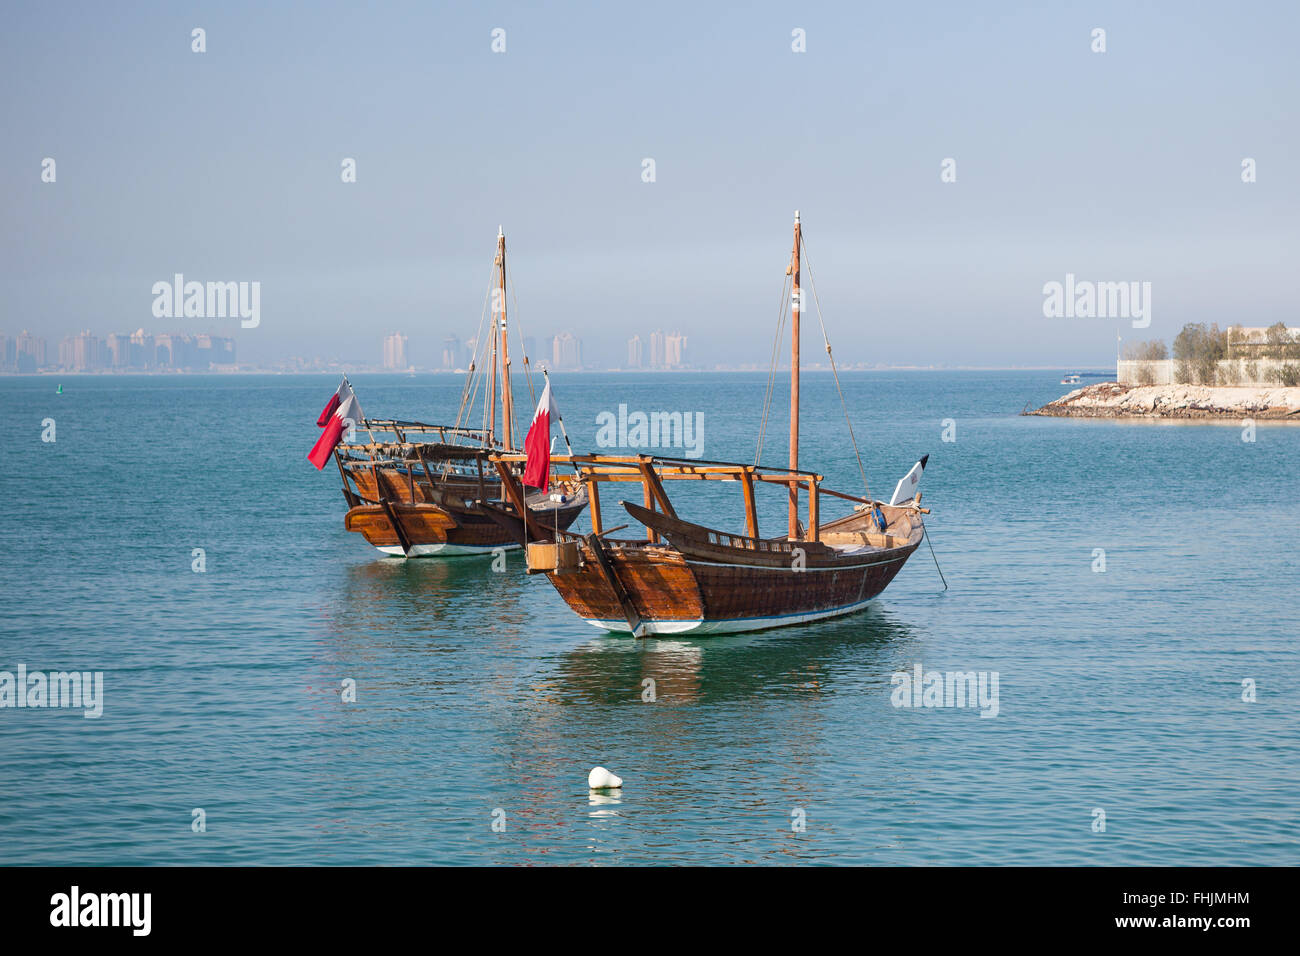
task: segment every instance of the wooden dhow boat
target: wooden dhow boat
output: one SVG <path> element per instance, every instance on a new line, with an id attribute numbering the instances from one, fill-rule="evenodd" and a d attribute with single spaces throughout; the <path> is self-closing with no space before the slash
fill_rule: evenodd
<path id="1" fill-rule="evenodd" d="M 514 502 L 503 496 L 501 480 L 489 457 L 507 448 L 471 431 L 415 422 L 383 422 L 364 420 L 361 427 L 380 434 L 369 442 L 341 445 L 335 454 L 348 507 L 344 528 L 360 534 L 383 554 L 410 557 L 448 557 L 491 553 L 499 549 L 517 549 L 525 531 Z M 553 474 L 549 491 L 526 494 L 523 507 L 546 525 L 563 531 L 572 525 L 587 504 L 586 490 L 569 475 Z M 385 431 L 393 432 L 396 440 L 384 441 Z M 429 437 L 428 441 L 413 440 L 417 435 Z"/>
<path id="2" fill-rule="evenodd" d="M 587 505 L 586 490 L 571 474 L 552 473 L 548 488 L 515 498 L 504 495 L 502 479 L 490 456 L 515 451 L 514 409 L 506 305 L 506 254 L 504 233 L 499 231 L 490 299 L 490 330 L 484 340 L 481 322 L 455 425 L 436 425 L 413 421 L 362 418 L 355 423 L 354 434 L 365 432 L 368 440 L 338 442 L 333 451 L 348 508 L 344 528 L 360 534 L 383 554 L 408 557 L 477 555 L 518 548 L 524 536 L 522 513 L 559 532 L 568 529 Z M 485 386 L 482 428 L 462 427 L 462 421 L 473 412 L 479 387 Z M 479 345 L 486 353 L 486 374 L 480 374 Z M 501 411 L 501 432 L 496 431 L 498 403 Z M 524 354 L 524 369 L 529 373 L 529 358 Z"/>
<path id="3" fill-rule="evenodd" d="M 555 532 L 530 515 L 521 524 L 530 573 L 543 573 L 573 610 L 586 621 L 605 630 L 643 635 L 747 631 L 818 620 L 861 610 L 891 582 L 924 538 L 919 480 L 927 458 L 921 458 L 900 483 L 889 503 L 824 488 L 822 475 L 799 467 L 800 278 L 801 226 L 796 211 L 794 248 L 788 275 L 792 345 L 789 467 L 769 467 L 756 464 L 745 464 L 650 456 L 570 455 L 552 459 L 572 467 L 592 506 L 590 533 Z M 670 482 L 735 482 L 742 495 L 746 518 L 745 533 L 730 532 L 681 519 L 666 490 Z M 641 502 L 620 501 L 629 518 L 646 529 L 644 538 L 614 538 L 625 525 L 607 529 L 601 507 L 601 485 L 629 483 L 641 485 Z M 765 538 L 759 531 L 756 492 L 772 485 L 787 492 L 788 522 L 784 535 Z M 489 456 L 517 510 L 521 510 L 525 488 L 515 477 L 520 455 L 502 451 Z M 827 497 L 853 503 L 851 513 L 825 521 L 820 506 Z M 806 523 L 800 518 L 800 492 L 806 494 Z"/>

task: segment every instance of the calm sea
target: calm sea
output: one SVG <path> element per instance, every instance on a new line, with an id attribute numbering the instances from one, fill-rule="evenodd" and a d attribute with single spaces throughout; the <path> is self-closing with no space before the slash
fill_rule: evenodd
<path id="1" fill-rule="evenodd" d="M 1299 427 L 1260 425 L 1251 443 L 1236 424 L 1127 424 L 1018 417 L 1065 391 L 1054 372 L 848 373 L 843 384 L 873 493 L 885 496 L 918 456 L 931 454 L 922 487 L 946 590 L 924 545 L 871 610 L 849 618 L 746 635 L 634 642 L 579 622 L 542 576 L 526 577 L 517 551 L 498 574 L 489 559 L 386 560 L 343 529 L 338 474 L 305 461 L 333 377 L 68 377 L 0 379 L 5 454 L 0 585 L 0 671 L 103 671 L 103 716 L 86 720 L 78 710 L 0 709 L 0 864 L 844 863 L 891 864 L 1295 864 L 1299 862 Z M 702 412 L 705 458 L 753 460 L 766 377 L 752 374 L 559 375 L 554 390 L 576 449 L 594 450 L 599 412 Z M 805 373 L 804 462 L 850 493 L 862 488 L 830 375 Z M 366 414 L 443 421 L 454 415 L 460 384 L 450 376 L 355 376 Z M 895 708 L 891 674 L 923 670 L 997 673 L 997 717 L 971 707 Z M 742 530 L 737 487 L 673 488 L 687 515 Z M 764 461 L 782 463 L 788 412 L 780 382 Z M 621 797 L 592 799 L 585 776 L 598 763 L 626 779 Z M 779 492 L 763 505 L 766 530 L 780 530 Z M 606 496 L 607 524 L 621 523 L 616 495 Z M 55 442 L 42 441 L 43 419 L 55 419 Z M 342 681 L 355 681 L 356 702 L 341 700 Z M 658 699 L 643 701 L 644 679 L 653 678 Z"/>

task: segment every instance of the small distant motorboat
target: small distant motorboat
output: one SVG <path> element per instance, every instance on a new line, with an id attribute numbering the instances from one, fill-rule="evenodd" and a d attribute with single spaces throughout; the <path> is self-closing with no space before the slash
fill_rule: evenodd
<path id="1" fill-rule="evenodd" d="M 1081 376 L 1078 374 L 1069 374 L 1062 378 L 1060 384 L 1065 385 L 1081 385 Z"/>

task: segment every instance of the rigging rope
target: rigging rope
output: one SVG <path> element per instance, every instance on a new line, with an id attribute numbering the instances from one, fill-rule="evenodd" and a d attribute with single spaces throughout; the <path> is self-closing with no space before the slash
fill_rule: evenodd
<path id="1" fill-rule="evenodd" d="M 474 347 L 455 427 L 459 430 L 463 419 L 468 429 L 470 420 L 466 416 L 472 416 L 474 403 L 477 399 L 478 387 L 483 378 L 478 361 L 480 347 L 483 342 L 482 332 L 489 308 L 493 275 L 495 271 L 495 264 L 489 272 L 488 290 L 485 295 L 484 304 L 474 342 Z M 442 472 L 443 479 L 449 474 L 450 463 L 444 465 Z M 482 431 L 486 435 L 486 404 Z"/>
<path id="2" fill-rule="evenodd" d="M 478 364 L 478 357 L 479 348 L 483 340 L 482 335 L 483 325 L 486 320 L 491 292 L 491 278 L 494 268 L 489 274 L 489 283 L 479 324 L 474 341 L 474 350 L 472 354 L 455 427 L 460 428 L 463 418 L 467 412 L 472 415 L 472 407 L 477 394 L 477 382 L 476 373 L 481 370 Z M 474 390 L 471 394 L 471 384 L 475 385 Z M 468 427 L 468 419 L 465 426 Z"/>
<path id="3" fill-rule="evenodd" d="M 790 287 L 789 272 L 786 279 L 783 283 L 779 305 L 777 326 L 774 335 L 772 354 L 769 367 L 769 378 L 767 383 L 762 416 L 757 442 L 755 460 L 755 467 L 759 466 L 765 438 L 765 433 L 770 413 L 771 401 L 773 394 L 780 345 L 784 328 L 788 295 L 787 291 Z"/>
<path id="4" fill-rule="evenodd" d="M 514 321 L 517 329 L 517 335 L 520 345 L 520 353 L 523 358 L 522 364 L 525 372 L 525 379 L 528 387 L 530 399 L 530 408 L 535 408 L 537 403 L 532 376 L 532 364 L 526 346 L 521 323 L 519 323 L 517 298 L 512 272 L 507 277 L 515 317 Z M 512 415 L 512 433 L 516 435 L 514 418 Z"/>
<path id="5" fill-rule="evenodd" d="M 863 482 L 867 499 L 871 498 L 867 479 L 839 378 L 821 311 L 814 278 L 806 246 L 806 242 L 802 242 L 805 261 L 820 325 L 824 340 L 825 347 L 831 367 L 857 462 Z"/>

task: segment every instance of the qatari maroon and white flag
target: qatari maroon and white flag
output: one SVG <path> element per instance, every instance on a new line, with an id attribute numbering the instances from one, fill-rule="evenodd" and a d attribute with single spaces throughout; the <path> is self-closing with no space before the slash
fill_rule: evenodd
<path id="1" fill-rule="evenodd" d="M 559 413 L 552 396 L 549 379 L 546 384 L 524 443 L 527 458 L 523 479 L 525 485 L 539 488 L 544 492 L 548 490 L 550 455 L 550 432 L 551 420 L 553 416 L 558 419 Z"/>
<path id="2" fill-rule="evenodd" d="M 351 392 L 350 384 L 345 377 L 336 391 L 322 411 L 317 422 L 318 427 L 325 427 L 334 413 L 342 402 Z"/>
<path id="3" fill-rule="evenodd" d="M 323 469 L 343 435 L 346 428 L 353 426 L 362 420 L 362 410 L 350 385 L 345 378 L 322 412 L 317 424 L 324 430 L 307 457 L 318 470 Z"/>

